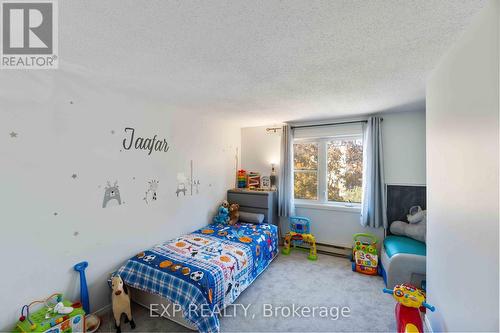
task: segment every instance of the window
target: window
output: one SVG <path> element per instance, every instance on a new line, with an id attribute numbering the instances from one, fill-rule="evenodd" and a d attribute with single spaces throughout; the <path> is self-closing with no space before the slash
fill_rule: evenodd
<path id="1" fill-rule="evenodd" d="M 294 146 L 294 188 L 295 198 L 297 199 L 318 200 L 318 143 L 296 143 Z"/>
<path id="2" fill-rule="evenodd" d="M 310 139 L 297 139 L 294 143 L 294 195 L 296 200 L 323 204 L 330 203 L 357 204 L 361 203 L 362 187 L 362 176 L 363 148 L 361 135 L 347 137 Z"/>
<path id="3" fill-rule="evenodd" d="M 362 187 L 362 168 L 363 148 L 361 138 L 334 140 L 327 143 L 327 185 L 328 201 L 339 202 L 344 202 L 361 203 Z"/>

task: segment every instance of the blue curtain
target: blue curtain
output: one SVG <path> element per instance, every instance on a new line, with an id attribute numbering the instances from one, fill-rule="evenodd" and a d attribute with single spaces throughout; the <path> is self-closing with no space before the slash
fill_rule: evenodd
<path id="1" fill-rule="evenodd" d="M 293 160 L 293 130 L 289 124 L 285 124 L 282 128 L 280 165 L 279 172 L 279 187 L 278 191 L 279 215 L 285 217 L 294 216 L 295 212 L 294 201 L 294 183 Z"/>
<path id="2" fill-rule="evenodd" d="M 381 227 L 388 228 L 386 212 L 385 182 L 384 175 L 382 136 L 381 125 L 382 119 L 378 117 L 370 117 L 364 128 L 363 155 L 363 187 L 361 217 L 361 225 L 377 228 Z"/>

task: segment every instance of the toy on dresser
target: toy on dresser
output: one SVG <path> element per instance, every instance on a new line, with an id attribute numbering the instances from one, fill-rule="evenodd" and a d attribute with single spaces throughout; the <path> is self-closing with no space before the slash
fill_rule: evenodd
<path id="1" fill-rule="evenodd" d="M 310 220 L 305 217 L 299 217 L 289 217 L 289 225 L 290 231 L 285 235 L 284 246 L 282 252 L 282 254 L 286 255 L 290 254 L 292 244 L 294 248 L 298 245 L 302 245 L 305 243 L 309 244 L 309 252 L 308 260 L 317 260 L 317 256 L 316 241 L 314 236 L 310 232 Z"/>
<path id="2" fill-rule="evenodd" d="M 248 181 L 247 185 L 249 189 L 256 189 L 260 188 L 261 180 L 261 178 L 260 173 L 256 172 L 250 172 L 248 175 L 247 179 Z"/>
<path id="3" fill-rule="evenodd" d="M 241 169 L 242 170 L 238 170 L 237 175 L 237 187 L 240 188 L 246 188 L 247 186 L 247 174 L 245 170 Z"/>
<path id="4" fill-rule="evenodd" d="M 73 303 L 62 298 L 62 294 L 54 294 L 45 299 L 32 302 L 28 305 L 24 305 L 21 310 L 21 315 L 13 332 L 36 332 L 59 333 L 85 332 L 85 312 L 82 308 L 81 302 Z M 32 307 L 38 304 L 43 304 L 43 307 L 31 313 Z"/>

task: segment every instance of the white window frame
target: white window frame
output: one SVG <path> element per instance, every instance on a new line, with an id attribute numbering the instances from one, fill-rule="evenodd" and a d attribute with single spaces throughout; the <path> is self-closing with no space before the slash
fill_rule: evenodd
<path id="1" fill-rule="evenodd" d="M 327 170 L 328 170 L 327 155 L 328 143 L 335 140 L 363 139 L 362 133 L 359 134 L 314 138 L 302 138 L 294 139 L 294 143 L 316 143 L 318 146 L 318 166 L 317 173 L 318 177 L 317 200 L 307 199 L 294 199 L 296 207 L 303 208 L 323 209 L 330 210 L 338 210 L 350 212 L 360 212 L 361 208 L 361 203 L 355 203 L 332 201 L 328 201 Z M 295 171 L 293 175 L 295 178 Z"/>

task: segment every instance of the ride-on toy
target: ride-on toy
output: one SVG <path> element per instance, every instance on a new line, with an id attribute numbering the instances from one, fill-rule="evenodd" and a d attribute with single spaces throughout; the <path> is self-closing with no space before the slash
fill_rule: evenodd
<path id="1" fill-rule="evenodd" d="M 426 303 L 426 297 L 423 291 L 409 284 L 397 284 L 393 290 L 384 288 L 382 292 L 393 295 L 394 299 L 398 302 L 395 308 L 395 312 L 397 324 L 397 330 L 399 333 L 412 332 L 424 332 L 423 327 L 422 318 L 420 312 L 425 313 L 425 309 L 428 309 L 433 312 L 435 311 L 435 307 Z"/>
<path id="2" fill-rule="evenodd" d="M 380 268 L 378 264 L 378 258 L 377 247 L 378 239 L 373 235 L 365 233 L 359 233 L 353 235 L 353 240 L 352 267 L 352 271 L 353 271 L 369 275 L 380 275 Z M 363 242 L 362 239 L 369 239 L 371 242 Z"/>

